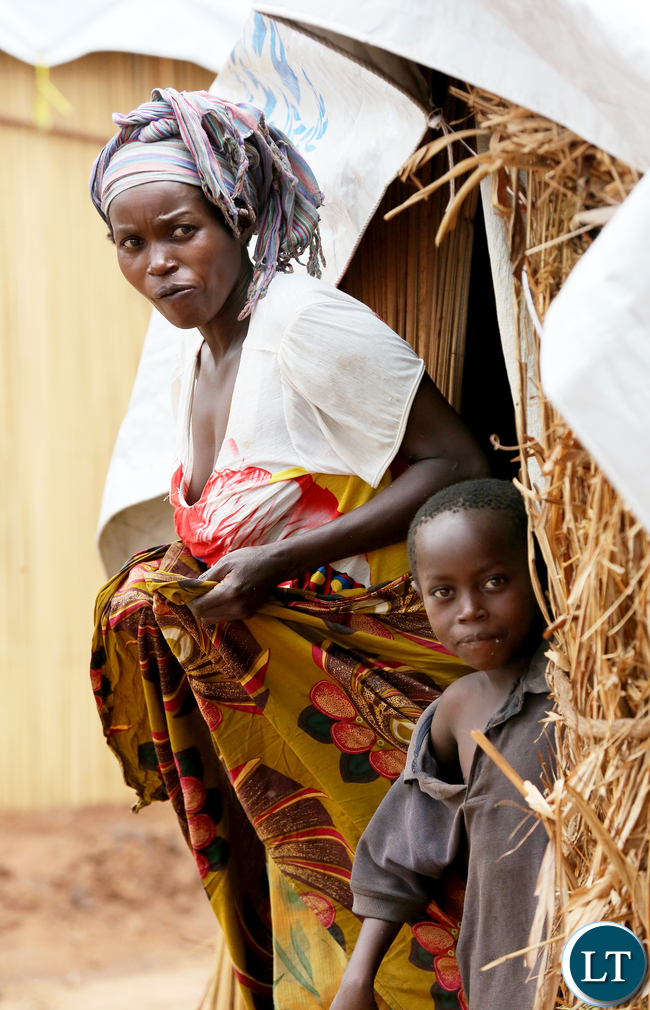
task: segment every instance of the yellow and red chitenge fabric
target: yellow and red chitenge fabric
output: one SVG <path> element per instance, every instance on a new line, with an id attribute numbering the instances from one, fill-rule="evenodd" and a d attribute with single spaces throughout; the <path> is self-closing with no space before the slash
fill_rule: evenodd
<path id="1" fill-rule="evenodd" d="M 250 1009 L 329 1007 L 361 925 L 351 911 L 350 871 L 357 841 L 383 796 L 402 769 L 410 736 L 422 709 L 467 668 L 437 643 L 407 575 L 373 589 L 356 588 L 329 595 L 280 587 L 253 618 L 207 627 L 194 618 L 187 604 L 214 585 L 196 580 L 203 568 L 180 542 L 136 555 L 98 596 L 91 679 L 106 736 L 141 804 L 170 797 L 224 935 Z M 377 980 L 378 993 L 394 1008 L 449 1010 L 464 1004 L 454 952 L 462 905 L 463 883 L 452 877 L 435 893 L 424 920 L 406 925 L 386 958 Z"/>

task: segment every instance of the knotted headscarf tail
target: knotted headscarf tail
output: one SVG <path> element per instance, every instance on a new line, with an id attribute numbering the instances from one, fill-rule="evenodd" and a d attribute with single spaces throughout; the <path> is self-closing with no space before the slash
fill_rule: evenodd
<path id="1" fill-rule="evenodd" d="M 180 92 L 170 88 L 153 90 L 151 99 L 127 115 L 113 114 L 113 120 L 121 129 L 103 148 L 91 169 L 90 192 L 94 205 L 108 224 L 108 206 L 118 193 L 145 182 L 173 178 L 200 185 L 205 196 L 220 209 L 235 236 L 239 238 L 243 225 L 254 223 L 257 239 L 253 258 L 254 274 L 240 319 L 248 316 L 264 293 L 276 271 L 291 271 L 291 261 L 308 251 L 307 271 L 320 278 L 322 258 L 318 209 L 324 198 L 306 161 L 282 131 L 266 123 L 262 112 L 250 104 L 231 104 L 205 92 Z M 178 137 L 188 152 L 178 143 L 168 143 Z"/>

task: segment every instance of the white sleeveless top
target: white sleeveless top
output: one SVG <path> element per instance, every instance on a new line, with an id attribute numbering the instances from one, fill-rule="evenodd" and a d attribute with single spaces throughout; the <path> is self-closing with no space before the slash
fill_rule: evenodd
<path id="1" fill-rule="evenodd" d="M 177 532 L 194 554 L 211 564 L 238 547 L 267 543 L 322 524 L 350 509 L 340 503 L 342 485 L 318 475 L 352 476 L 367 487 L 366 500 L 378 488 L 403 439 L 409 412 L 425 366 L 408 345 L 363 304 L 326 283 L 304 275 L 278 274 L 253 312 L 243 346 L 225 437 L 212 474 L 199 500 L 191 507 L 184 501 L 193 468 L 192 405 L 202 337 L 194 331 L 181 342 L 172 378 L 172 395 L 177 413 L 177 458 L 171 488 Z"/>

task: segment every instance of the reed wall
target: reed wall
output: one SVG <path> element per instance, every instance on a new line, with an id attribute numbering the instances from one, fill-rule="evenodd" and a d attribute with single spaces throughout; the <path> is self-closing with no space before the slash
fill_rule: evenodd
<path id="1" fill-rule="evenodd" d="M 115 131 L 109 115 L 113 110 L 128 111 L 148 98 L 154 85 L 191 89 L 208 88 L 214 74 L 188 63 L 129 54 L 99 53 L 51 70 L 51 80 L 73 106 L 69 117 L 53 111 L 53 129 L 46 131 L 32 127 L 36 89 L 34 68 L 0 53 L 0 452 L 4 485 L 0 501 L 0 664 L 2 692 L 0 711 L 0 808 L 28 808 L 130 799 L 115 760 L 104 745 L 87 672 L 95 593 L 104 578 L 93 540 L 106 471 L 116 435 L 128 402 L 150 313 L 149 305 L 128 286 L 117 269 L 114 250 L 87 193 L 88 170 L 102 143 Z"/>
<path id="2" fill-rule="evenodd" d="M 455 227 L 439 245 L 436 236 L 450 199 L 449 186 L 441 186 L 428 198 L 396 214 L 396 209 L 414 194 L 413 182 L 402 177 L 391 183 L 362 238 L 340 286 L 342 290 L 364 302 L 409 343 L 425 362 L 428 373 L 455 409 L 460 410 L 471 265 L 478 192 L 474 192 L 463 204 Z M 428 184 L 442 177 L 448 169 L 448 151 L 444 151 L 426 163 L 419 185 Z M 450 123 L 467 114 L 463 104 L 449 95 L 443 106 L 444 116 Z M 455 142 L 450 148 L 456 161 L 464 156 L 463 147 Z"/>

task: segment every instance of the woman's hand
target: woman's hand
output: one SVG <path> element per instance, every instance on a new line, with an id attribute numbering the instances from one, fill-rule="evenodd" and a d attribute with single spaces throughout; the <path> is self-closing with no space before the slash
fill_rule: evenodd
<path id="1" fill-rule="evenodd" d="M 250 618 L 259 610 L 272 590 L 288 577 L 283 575 L 272 545 L 267 546 L 242 548 L 227 555 L 201 576 L 201 580 L 216 581 L 218 585 L 189 605 L 194 615 L 207 624 Z"/>
<path id="2" fill-rule="evenodd" d="M 222 583 L 190 605 L 193 613 L 207 624 L 249 618 L 257 612 L 277 585 L 316 570 L 323 565 L 378 549 L 405 539 L 410 523 L 418 508 L 436 491 L 458 481 L 490 475 L 487 463 L 472 437 L 448 403 L 425 373 L 415 397 L 400 452 L 410 465 L 390 485 L 365 504 L 322 525 L 264 546 L 239 549 L 227 555 L 201 578 Z"/>

